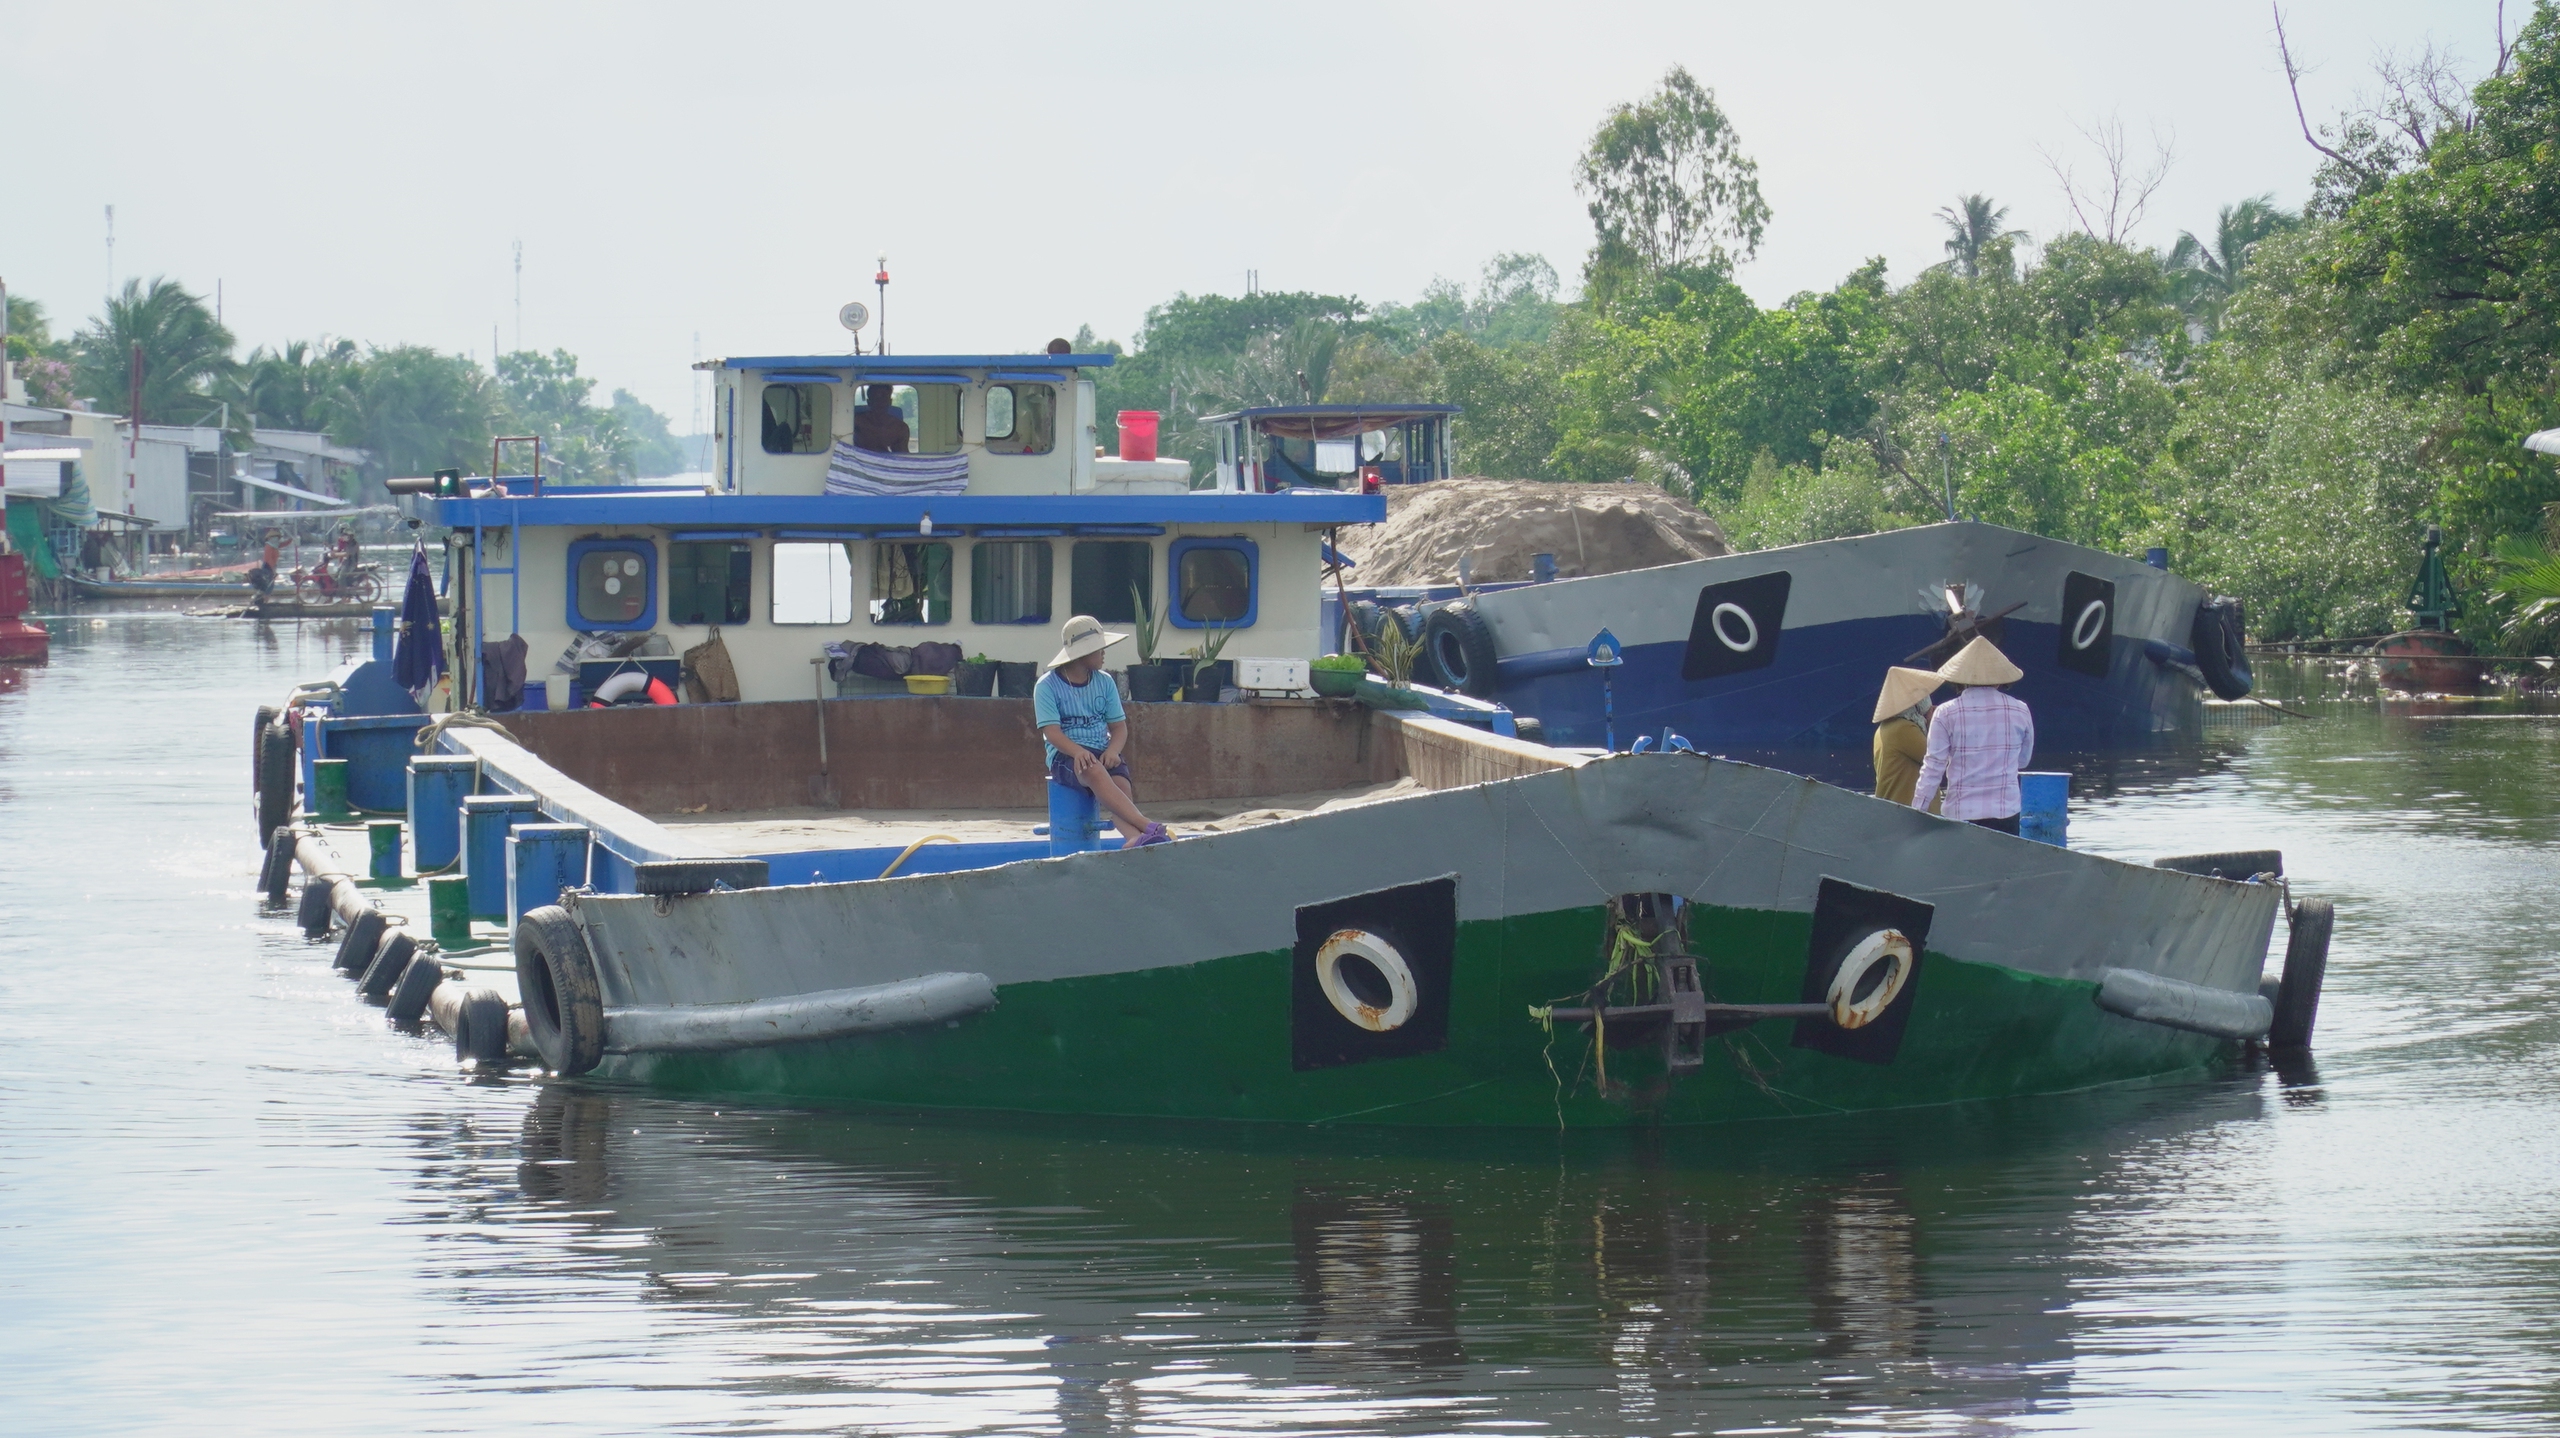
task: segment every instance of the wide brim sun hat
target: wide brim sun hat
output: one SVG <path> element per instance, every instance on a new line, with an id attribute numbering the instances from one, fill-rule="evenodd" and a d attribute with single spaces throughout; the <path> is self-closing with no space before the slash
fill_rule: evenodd
<path id="1" fill-rule="evenodd" d="M 1986 638 L 1977 636 L 1939 668 L 1937 674 L 1943 681 L 1972 686 L 1997 686 L 2016 682 L 2024 677 L 2023 672 Z"/>
<path id="2" fill-rule="evenodd" d="M 1079 615 L 1070 618 L 1061 628 L 1062 644 L 1060 650 L 1042 667 L 1053 670 L 1082 657 L 1100 653 L 1111 645 L 1129 638 L 1127 634 L 1108 631 L 1095 618 Z"/>
<path id="3" fill-rule="evenodd" d="M 1897 666 L 1888 669 L 1871 722 L 1880 723 L 1909 709 L 1935 692 L 1945 681 L 1938 672 Z"/>

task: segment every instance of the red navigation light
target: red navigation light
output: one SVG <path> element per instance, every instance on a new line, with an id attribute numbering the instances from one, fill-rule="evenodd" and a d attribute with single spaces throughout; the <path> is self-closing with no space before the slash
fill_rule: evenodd
<path id="1" fill-rule="evenodd" d="M 1382 476 L 1378 466 L 1362 466 L 1359 472 L 1362 494 L 1376 494 L 1382 491 Z"/>

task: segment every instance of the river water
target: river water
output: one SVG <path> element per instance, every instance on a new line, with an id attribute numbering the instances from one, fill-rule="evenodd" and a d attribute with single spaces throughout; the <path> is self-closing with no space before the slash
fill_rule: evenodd
<path id="1" fill-rule="evenodd" d="M 1866 1433 L 2560 1431 L 2560 980 L 2550 908 L 2560 867 L 2560 717 L 2420 717 L 2368 703 L 2323 704 L 2314 722 L 2213 733 L 2198 752 L 2117 772 L 2074 808 L 2074 843 L 2118 856 L 2279 845 L 2299 891 L 2334 898 L 2339 917 L 2314 1066 L 2031 1102 L 1611 1140 L 1229 1131 L 987 1119 L 937 1122 L 709 1102 L 455 1071 L 448 1046 L 389 1031 L 289 921 L 258 903 L 246 771 L 251 709 L 349 652 L 354 628 L 123 615 L 58 617 L 52 666 L 0 676 L 0 1431 L 15 1433 Z"/>

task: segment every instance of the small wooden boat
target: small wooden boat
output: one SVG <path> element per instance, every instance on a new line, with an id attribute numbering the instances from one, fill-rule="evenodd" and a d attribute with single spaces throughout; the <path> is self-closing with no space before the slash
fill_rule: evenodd
<path id="1" fill-rule="evenodd" d="M 164 598 L 214 599 L 218 598 L 247 599 L 254 594 L 253 587 L 246 582 L 157 578 L 102 580 L 72 574 L 66 576 L 76 593 L 88 598 L 139 599 Z"/>

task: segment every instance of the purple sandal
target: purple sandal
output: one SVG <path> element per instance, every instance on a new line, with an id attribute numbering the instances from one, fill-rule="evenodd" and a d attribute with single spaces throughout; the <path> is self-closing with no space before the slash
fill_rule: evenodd
<path id="1" fill-rule="evenodd" d="M 1172 837 L 1162 824 L 1151 822 L 1137 838 L 1124 844 L 1124 848 L 1131 849 L 1169 842 Z"/>

